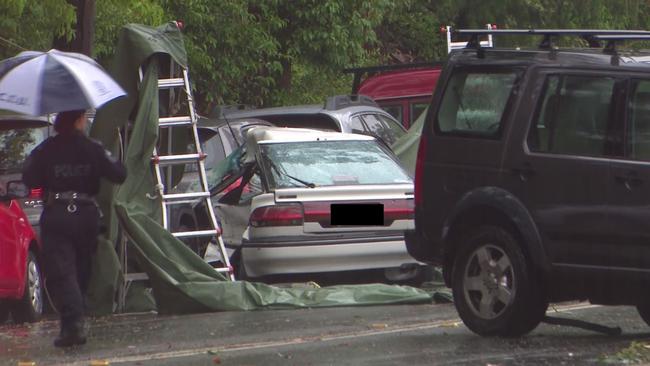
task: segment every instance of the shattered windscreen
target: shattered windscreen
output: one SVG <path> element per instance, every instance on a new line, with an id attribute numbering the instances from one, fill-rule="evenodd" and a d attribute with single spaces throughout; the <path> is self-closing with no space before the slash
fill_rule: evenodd
<path id="1" fill-rule="evenodd" d="M 364 141 L 318 141 L 279 143 L 260 144 L 261 153 L 265 158 L 266 173 L 271 175 L 268 180 L 271 188 L 286 188 L 300 186 L 305 186 L 300 181 L 307 182 L 314 186 L 381 184 L 412 183 L 411 178 L 388 153 L 383 150 L 374 139 Z"/>

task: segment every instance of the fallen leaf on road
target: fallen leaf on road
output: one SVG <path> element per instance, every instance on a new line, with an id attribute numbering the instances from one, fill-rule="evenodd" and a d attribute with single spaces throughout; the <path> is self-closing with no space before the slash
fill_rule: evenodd
<path id="1" fill-rule="evenodd" d="M 216 364 L 221 364 L 221 359 L 218 357 L 214 357 L 213 359 L 213 363 Z"/>
<path id="2" fill-rule="evenodd" d="M 376 324 L 371 324 L 371 328 L 376 329 L 383 329 L 388 328 L 388 325 L 384 323 L 374 323 Z"/>
<path id="3" fill-rule="evenodd" d="M 449 323 L 444 323 L 440 325 L 440 327 L 447 328 L 456 328 L 460 326 L 460 322 L 447 322 Z"/>
<path id="4" fill-rule="evenodd" d="M 212 350 L 208 350 L 207 353 L 211 355 L 217 355 L 218 353 L 218 351 Z"/>

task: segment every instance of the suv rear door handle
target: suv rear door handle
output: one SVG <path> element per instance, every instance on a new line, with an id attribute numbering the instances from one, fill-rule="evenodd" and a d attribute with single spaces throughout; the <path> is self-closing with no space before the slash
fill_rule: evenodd
<path id="1" fill-rule="evenodd" d="M 511 170 L 514 174 L 518 175 L 521 181 L 525 182 L 531 177 L 535 175 L 535 170 L 531 167 L 530 163 L 524 163 L 522 167 L 516 168 L 512 168 Z"/>
<path id="2" fill-rule="evenodd" d="M 618 175 L 614 176 L 616 182 L 624 185 L 626 189 L 630 191 L 635 187 L 642 185 L 644 181 L 641 179 L 637 177 L 637 173 L 633 171 L 631 171 L 623 175 Z"/>

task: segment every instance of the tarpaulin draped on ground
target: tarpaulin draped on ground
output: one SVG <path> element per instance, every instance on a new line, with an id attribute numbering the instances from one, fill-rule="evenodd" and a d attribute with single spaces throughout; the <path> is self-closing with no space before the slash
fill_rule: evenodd
<path id="1" fill-rule="evenodd" d="M 157 308 L 162 313 L 184 313 L 227 310 L 252 310 L 256 309 L 364 305 L 429 302 L 433 299 L 430 294 L 412 287 L 377 284 L 320 288 L 280 288 L 259 283 L 227 281 L 192 251 L 160 225 L 160 198 L 155 195 L 155 181 L 151 167 L 150 159 L 158 137 L 158 94 L 157 84 L 160 54 L 168 55 L 181 65 L 188 64 L 182 37 L 176 26 L 171 23 L 157 28 L 152 28 L 140 25 L 127 25 L 122 29 L 116 53 L 115 63 L 109 68 L 113 76 L 128 93 L 128 97 L 113 102 L 98 112 L 91 131 L 91 136 L 102 141 L 107 148 L 118 154 L 120 143 L 117 129 L 132 119 L 133 127 L 125 155 L 128 174 L 126 182 L 117 188 L 109 185 L 102 186 L 100 202 L 108 229 L 100 241 L 100 247 L 95 259 L 89 304 L 96 314 L 110 313 L 114 307 L 115 292 L 121 281 L 119 262 L 115 252 L 118 222 L 131 239 L 130 248 L 137 258 L 139 265 L 149 276 Z M 131 294 L 127 299 L 127 310 L 147 310 L 146 292 L 141 289 L 142 294 Z M 138 69 L 142 66 L 145 71 L 140 85 Z"/>

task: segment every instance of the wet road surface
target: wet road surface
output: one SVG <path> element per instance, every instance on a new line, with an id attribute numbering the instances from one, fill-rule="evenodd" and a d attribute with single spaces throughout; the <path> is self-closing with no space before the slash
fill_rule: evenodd
<path id="1" fill-rule="evenodd" d="M 410 305 L 245 312 L 228 312 L 179 316 L 160 316 L 153 314 L 125 315 L 93 319 L 88 345 L 63 351 L 50 345 L 58 330 L 55 321 L 45 321 L 29 326 L 0 326 L 0 365 L 17 365 L 20 360 L 34 361 L 38 365 L 89 365 L 91 360 L 107 360 L 113 365 L 392 365 L 398 364 L 457 365 L 591 365 L 600 363 L 604 355 L 613 354 L 630 345 L 631 341 L 650 342 L 650 330 L 631 307 L 596 307 L 584 304 L 569 305 L 558 307 L 559 312 L 552 315 L 595 321 L 605 325 L 623 327 L 623 336 L 613 337 L 575 328 L 543 324 L 529 335 L 519 339 L 483 338 L 475 335 L 462 325 L 452 305 Z"/>

